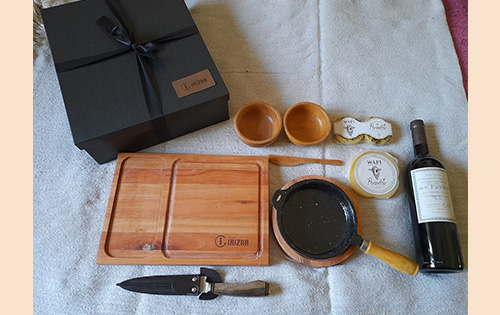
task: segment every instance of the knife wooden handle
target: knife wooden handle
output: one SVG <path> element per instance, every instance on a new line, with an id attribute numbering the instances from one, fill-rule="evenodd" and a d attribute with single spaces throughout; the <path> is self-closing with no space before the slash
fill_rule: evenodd
<path id="1" fill-rule="evenodd" d="M 419 267 L 417 264 L 408 258 L 392 251 L 383 248 L 379 246 L 374 244 L 370 240 L 368 248 L 363 252 L 377 258 L 384 262 L 391 267 L 401 272 L 414 276 L 418 273 Z"/>
<path id="2" fill-rule="evenodd" d="M 252 282 L 239 284 L 223 283 L 212 283 L 213 289 L 213 293 L 218 295 L 241 296 L 267 296 L 269 293 L 269 283 L 262 281 L 258 280 Z"/>
<path id="3" fill-rule="evenodd" d="M 284 156 L 273 155 L 269 155 L 270 162 L 276 165 L 283 166 L 294 166 L 304 164 L 314 163 L 316 164 L 331 165 L 338 166 L 342 165 L 342 161 L 338 160 L 324 159 L 316 159 L 304 158 Z"/>

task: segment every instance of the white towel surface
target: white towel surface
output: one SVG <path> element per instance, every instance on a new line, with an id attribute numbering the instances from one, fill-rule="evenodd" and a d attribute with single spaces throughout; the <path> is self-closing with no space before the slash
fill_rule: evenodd
<path id="1" fill-rule="evenodd" d="M 468 151 L 467 104 L 459 66 L 440 0 L 395 1 L 391 0 L 306 0 L 273 1 L 257 0 L 186 0 L 187 4 L 210 52 L 230 92 L 229 120 L 147 149 L 142 152 L 265 156 L 271 154 L 319 158 L 334 158 L 346 161 L 359 152 L 376 149 L 397 157 L 401 172 L 413 156 L 409 124 L 411 120 L 419 118 L 425 121 L 432 154 L 442 160 L 447 168 L 463 252 L 467 270 L 468 240 Z M 200 301 L 194 297 L 160 296 L 131 293 L 114 284 L 133 277 L 152 275 L 198 273 L 200 266 L 103 266 L 95 263 L 115 165 L 115 161 L 100 165 L 73 143 L 49 47 L 43 45 L 33 66 L 34 188 L 33 202 L 34 314 L 466 314 L 468 305 L 468 270 L 456 274 L 407 276 L 392 269 L 376 259 L 357 251 L 342 264 L 326 268 L 307 267 L 288 259 L 270 232 L 270 267 L 216 266 L 226 282 L 244 282 L 260 279 L 271 283 L 271 296 L 258 298 L 220 297 L 211 301 Z M 314 102 L 326 109 L 332 119 L 347 115 L 365 119 L 374 116 L 384 117 L 393 124 L 394 136 L 389 144 L 380 148 L 365 143 L 349 146 L 336 143 L 331 136 L 321 144 L 310 147 L 299 147 L 291 143 L 284 134 L 269 148 L 251 148 L 239 141 L 233 127 L 235 113 L 246 103 L 260 100 L 273 104 L 282 114 L 295 103 L 302 101 Z M 386 200 L 357 198 L 363 222 L 363 236 L 382 246 L 414 259 L 415 255 L 406 196 L 402 186 L 393 198 Z M 284 167 L 269 165 L 269 195 L 294 178 L 309 175 L 326 176 L 347 185 L 347 167 L 311 165 Z M 62 1 L 42 1 L 46 7 Z"/>

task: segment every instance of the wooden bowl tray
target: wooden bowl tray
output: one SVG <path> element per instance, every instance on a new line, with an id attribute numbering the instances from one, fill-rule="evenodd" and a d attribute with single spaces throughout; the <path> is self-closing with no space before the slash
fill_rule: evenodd
<path id="1" fill-rule="evenodd" d="M 122 153 L 118 157 L 106 215 L 97 257 L 97 264 L 184 265 L 269 265 L 268 245 L 269 229 L 268 196 L 268 157 L 192 155 Z"/>

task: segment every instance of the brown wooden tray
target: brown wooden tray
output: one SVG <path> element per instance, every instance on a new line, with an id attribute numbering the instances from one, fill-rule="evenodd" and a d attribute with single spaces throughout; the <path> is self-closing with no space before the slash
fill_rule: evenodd
<path id="1" fill-rule="evenodd" d="M 203 265 L 269 265 L 268 245 L 269 229 L 268 196 L 268 157 L 187 155 L 122 153 L 118 157 L 106 215 L 97 257 L 97 264 Z"/>

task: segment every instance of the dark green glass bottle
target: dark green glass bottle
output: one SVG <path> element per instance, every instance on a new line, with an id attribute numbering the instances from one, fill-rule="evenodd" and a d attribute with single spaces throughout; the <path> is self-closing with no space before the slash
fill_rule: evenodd
<path id="1" fill-rule="evenodd" d="M 408 166 L 406 176 L 408 197 L 418 263 L 422 272 L 456 272 L 464 269 L 462 254 L 455 221 L 446 171 L 442 163 L 429 154 L 424 124 L 422 120 L 413 120 L 410 125 L 412 135 L 415 157 Z"/>

